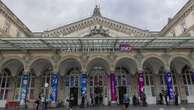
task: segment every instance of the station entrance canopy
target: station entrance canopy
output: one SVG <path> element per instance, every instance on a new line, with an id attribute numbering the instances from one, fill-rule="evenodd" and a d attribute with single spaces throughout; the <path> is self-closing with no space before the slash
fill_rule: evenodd
<path id="1" fill-rule="evenodd" d="M 120 51 L 121 45 L 127 45 L 132 47 L 135 49 L 166 49 L 187 48 L 191 49 L 194 48 L 194 37 L 121 37 L 109 38 L 111 37 L 105 38 L 87 38 L 73 37 L 69 37 L 61 38 L 63 37 L 55 38 L 43 38 L 39 37 L 41 38 L 0 38 L 0 50 L 46 50 L 53 49 L 65 51 L 70 52 L 87 52 L 98 51 L 107 52 L 116 51 Z"/>

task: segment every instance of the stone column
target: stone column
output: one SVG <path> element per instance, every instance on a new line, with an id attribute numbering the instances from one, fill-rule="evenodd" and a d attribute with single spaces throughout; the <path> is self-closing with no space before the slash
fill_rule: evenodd
<path id="1" fill-rule="evenodd" d="M 15 100 L 16 84 L 17 78 L 18 77 L 15 77 L 11 76 L 10 81 L 11 79 L 10 84 L 11 85 L 9 85 L 11 89 L 10 90 L 8 94 L 9 95 L 8 98 L 10 100 Z"/>
<path id="2" fill-rule="evenodd" d="M 131 93 L 132 97 L 133 95 L 137 95 L 138 91 L 137 87 L 138 89 L 138 73 L 135 73 L 137 74 L 131 75 Z"/>
<path id="3" fill-rule="evenodd" d="M 65 97 L 65 91 L 66 93 L 65 88 L 65 80 L 64 76 L 62 76 L 60 75 L 58 89 L 58 100 L 60 101 L 64 101 Z"/>
<path id="4" fill-rule="evenodd" d="M 160 91 L 161 93 L 160 86 L 160 77 L 159 73 L 154 73 L 153 75 L 154 89 L 156 90 L 154 90 L 156 98 L 156 102 L 157 101 L 159 97 L 158 98 Z"/>
<path id="5" fill-rule="evenodd" d="M 35 97 L 33 98 L 38 99 L 39 97 L 42 93 L 42 85 L 41 87 L 42 83 L 42 78 L 40 76 L 36 76 L 35 80 L 34 84 L 35 82 L 34 89 L 34 95 Z"/>

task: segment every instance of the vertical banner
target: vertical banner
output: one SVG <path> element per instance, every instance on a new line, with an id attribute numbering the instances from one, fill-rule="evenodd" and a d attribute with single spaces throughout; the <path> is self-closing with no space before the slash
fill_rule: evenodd
<path id="1" fill-rule="evenodd" d="M 81 94 L 82 96 L 86 96 L 87 94 L 87 75 L 86 74 L 82 74 L 80 78 L 81 84 L 80 82 L 81 86 L 80 84 L 81 88 Z"/>
<path id="2" fill-rule="evenodd" d="M 143 86 L 145 86 L 144 81 L 144 77 L 143 73 L 139 73 L 138 80 L 138 87 L 139 93 L 144 92 L 145 91 L 145 87 Z"/>
<path id="3" fill-rule="evenodd" d="M 111 101 L 116 102 L 117 101 L 116 92 L 116 78 L 115 74 L 112 73 L 110 76 L 111 86 Z"/>
<path id="4" fill-rule="evenodd" d="M 29 83 L 29 75 L 22 75 L 21 78 L 21 86 L 20 99 L 20 103 L 21 105 L 25 103 L 28 93 Z"/>
<path id="5" fill-rule="evenodd" d="M 50 95 L 51 101 L 52 103 L 56 103 L 57 101 L 57 94 L 58 90 L 57 92 L 58 88 L 58 83 L 59 79 L 58 74 L 52 74 L 51 81 L 51 97 Z"/>
<path id="6" fill-rule="evenodd" d="M 194 82 L 194 72 L 192 72 L 192 79 Z"/>
<path id="7" fill-rule="evenodd" d="M 169 72 L 168 71 L 165 75 L 165 78 L 167 86 L 167 92 L 170 100 L 174 99 L 174 94 L 173 85 L 173 81 L 172 74 Z"/>

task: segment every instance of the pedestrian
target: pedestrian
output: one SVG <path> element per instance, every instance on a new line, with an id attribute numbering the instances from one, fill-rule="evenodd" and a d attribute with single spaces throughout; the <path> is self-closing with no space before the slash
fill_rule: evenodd
<path id="1" fill-rule="evenodd" d="M 160 91 L 159 98 L 160 96 L 160 102 L 159 102 L 162 106 L 163 104 L 163 95 Z"/>
<path id="2" fill-rule="evenodd" d="M 165 102 L 167 106 L 168 104 L 169 106 L 168 101 L 168 95 L 167 91 L 164 91 Z"/>
<path id="3" fill-rule="evenodd" d="M 175 105 L 178 105 L 178 94 L 179 93 L 175 92 Z"/>
<path id="4" fill-rule="evenodd" d="M 39 106 L 41 101 L 40 102 L 41 98 L 41 96 L 40 94 L 38 98 L 35 102 L 36 106 L 36 110 L 39 110 Z"/>
<path id="5" fill-rule="evenodd" d="M 69 100 L 68 99 L 69 105 L 69 109 L 72 110 L 73 106 L 74 97 L 73 94 L 71 94 Z"/>
<path id="6" fill-rule="evenodd" d="M 81 101 L 81 108 L 84 108 L 85 104 L 85 96 L 83 94 Z"/>
<path id="7" fill-rule="evenodd" d="M 134 106 L 138 105 L 137 104 L 137 99 L 136 95 L 133 95 L 132 101 Z"/>
<path id="8" fill-rule="evenodd" d="M 125 94 L 123 98 L 124 108 L 124 110 L 127 110 L 129 105 L 129 98 L 127 94 Z"/>
<path id="9" fill-rule="evenodd" d="M 143 106 L 147 106 L 146 97 L 146 95 L 143 91 L 142 94 L 142 98 Z"/>

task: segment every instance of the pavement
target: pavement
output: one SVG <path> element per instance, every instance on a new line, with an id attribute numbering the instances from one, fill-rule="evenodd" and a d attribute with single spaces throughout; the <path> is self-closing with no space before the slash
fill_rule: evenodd
<path id="1" fill-rule="evenodd" d="M 150 105 L 146 107 L 138 106 L 137 107 L 133 106 L 128 106 L 130 107 L 126 110 L 194 110 L 194 105 L 190 104 L 188 105 L 180 105 L 176 106 L 172 105 L 167 106 L 165 105 Z M 76 109 L 74 106 L 73 110 L 123 110 L 123 107 L 121 106 L 113 106 L 109 107 L 103 106 L 97 106 L 99 107 L 95 107 L 81 108 L 77 107 Z M 46 109 L 49 110 L 69 110 L 66 108 L 58 108 L 56 109 Z M 9 110 L 9 109 L 0 109 L 1 110 Z M 27 109 L 30 110 L 36 110 L 34 109 Z M 16 109 L 19 110 L 23 110 L 21 109 Z M 10 110 L 14 110 L 15 109 L 11 109 Z"/>

